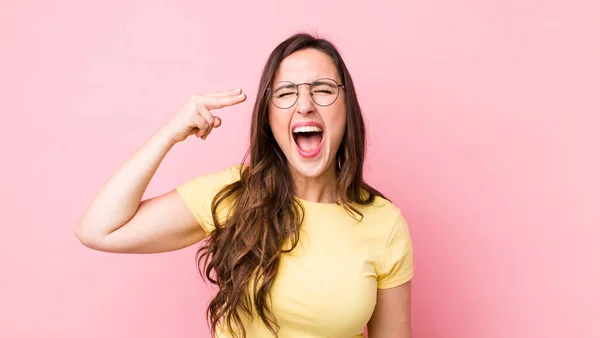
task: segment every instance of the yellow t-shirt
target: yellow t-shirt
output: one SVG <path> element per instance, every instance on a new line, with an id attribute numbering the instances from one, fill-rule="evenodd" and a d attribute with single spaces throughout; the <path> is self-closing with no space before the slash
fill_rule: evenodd
<path id="1" fill-rule="evenodd" d="M 317 203 L 299 199 L 306 212 L 298 245 L 292 252 L 282 255 L 279 270 L 271 290 L 271 307 L 280 327 L 279 338 L 363 337 L 362 333 L 372 314 L 376 303 L 377 289 L 391 288 L 409 281 L 413 276 L 413 251 L 409 229 L 399 209 L 386 200 L 377 197 L 372 205 L 354 205 L 365 217 L 360 223 L 352 217 L 338 204 Z M 196 177 L 178 186 L 177 190 L 200 224 L 209 235 L 214 228 L 211 212 L 211 203 L 217 192 L 226 185 L 239 179 L 239 165 L 228 169 Z M 273 337 L 257 315 L 254 320 L 245 324 L 247 337 Z M 217 332 L 217 337 L 231 337 L 226 332 Z"/>

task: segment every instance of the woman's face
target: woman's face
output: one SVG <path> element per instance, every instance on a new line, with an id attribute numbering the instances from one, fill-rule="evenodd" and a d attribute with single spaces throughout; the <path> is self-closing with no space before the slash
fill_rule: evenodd
<path id="1" fill-rule="evenodd" d="M 275 75 L 270 93 L 271 97 L 269 104 L 269 123 L 276 140 L 286 157 L 291 168 L 304 177 L 318 177 L 328 170 L 335 170 L 332 165 L 345 132 L 346 120 L 345 89 L 336 86 L 341 83 L 337 69 L 330 57 L 322 52 L 314 49 L 305 49 L 291 54 L 282 61 Z M 297 98 L 295 102 L 296 84 L 300 84 L 297 89 Z M 314 83 L 311 96 L 310 83 Z"/>

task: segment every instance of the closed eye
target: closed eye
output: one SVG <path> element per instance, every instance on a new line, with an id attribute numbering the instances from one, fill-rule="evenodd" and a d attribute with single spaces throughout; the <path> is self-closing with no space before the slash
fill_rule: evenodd
<path id="1" fill-rule="evenodd" d="M 283 93 L 279 94 L 275 97 L 280 98 L 281 98 L 291 95 L 295 95 L 295 93 L 293 92 L 286 92 L 288 93 Z"/>

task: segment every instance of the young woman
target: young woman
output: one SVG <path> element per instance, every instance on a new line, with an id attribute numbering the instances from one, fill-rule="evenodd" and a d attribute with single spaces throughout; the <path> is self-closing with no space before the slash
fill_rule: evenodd
<path id="1" fill-rule="evenodd" d="M 242 164 L 190 179 L 166 194 L 141 201 L 144 192 L 162 160 L 171 148 L 191 135 L 204 139 L 223 122 L 215 114 L 217 109 L 237 104 L 247 99 L 241 90 L 195 95 L 120 168 L 103 187 L 77 224 L 75 232 L 82 243 L 91 248 L 107 252 L 152 253 L 182 249 L 206 239 L 198 251 L 198 267 L 206 278 L 220 288 L 207 311 L 211 331 L 218 337 L 361 337 L 366 324 L 371 338 L 391 337 L 410 338 L 410 281 L 413 275 L 413 253 L 409 229 L 398 208 L 363 181 L 365 130 L 361 112 L 351 77 L 338 51 L 329 41 L 298 33 L 284 41 L 273 50 L 264 68 L 252 116 L 250 149 Z"/>

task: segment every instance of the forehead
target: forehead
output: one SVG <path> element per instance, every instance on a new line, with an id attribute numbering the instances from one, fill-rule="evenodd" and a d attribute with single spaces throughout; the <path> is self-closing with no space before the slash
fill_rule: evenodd
<path id="1" fill-rule="evenodd" d="M 340 82 L 340 80 L 336 66 L 328 55 L 320 51 L 313 49 L 306 49 L 293 53 L 284 59 L 279 66 L 275 74 L 273 83 L 280 81 L 289 81 L 297 83 L 311 82 L 320 78 L 330 78 Z"/>

